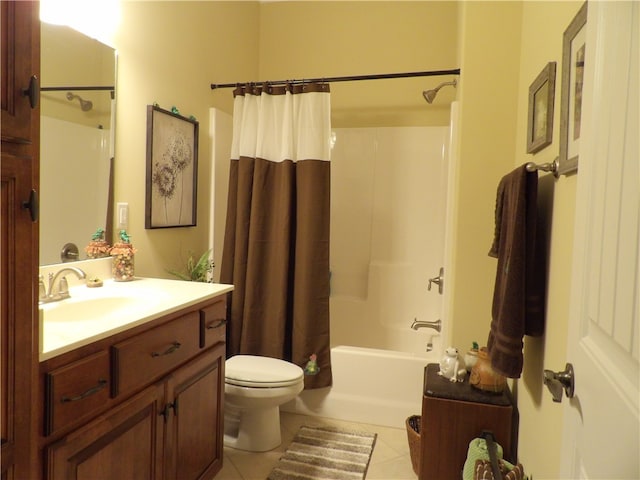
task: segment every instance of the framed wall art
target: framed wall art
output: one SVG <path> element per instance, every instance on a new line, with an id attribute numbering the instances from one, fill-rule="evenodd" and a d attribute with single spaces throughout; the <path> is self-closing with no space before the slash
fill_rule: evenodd
<path id="1" fill-rule="evenodd" d="M 187 118 L 173 112 L 164 110 L 155 105 L 147 105 L 146 196 L 145 213 L 145 229 L 196 226 L 197 189 L 198 137 L 198 122 L 194 119 Z"/>
<path id="2" fill-rule="evenodd" d="M 527 153 L 535 153 L 552 143 L 555 89 L 556 62 L 549 62 L 540 73 L 529 87 L 528 116 L 527 141 Z"/>
<path id="3" fill-rule="evenodd" d="M 577 171 L 578 167 L 581 128 L 582 98 L 586 37 L 587 3 L 585 2 L 565 31 L 563 37 L 562 72 L 560 135 L 560 142 L 558 170 L 558 174 L 565 174 Z"/>

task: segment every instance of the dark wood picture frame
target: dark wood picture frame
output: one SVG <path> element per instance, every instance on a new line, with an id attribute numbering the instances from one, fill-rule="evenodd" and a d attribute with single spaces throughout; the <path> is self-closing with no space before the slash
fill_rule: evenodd
<path id="1" fill-rule="evenodd" d="M 543 69 L 529 87 L 528 114 L 527 143 L 527 153 L 535 153 L 552 143 L 553 133 L 554 106 L 555 92 L 556 62 L 549 62 Z"/>
<path id="2" fill-rule="evenodd" d="M 587 16 L 587 3 L 585 2 L 563 34 L 562 75 L 560 132 L 560 144 L 558 166 L 558 174 L 565 174 L 577 171 L 578 167 L 580 140 L 580 131 L 582 104 L 582 92 L 584 72 L 586 26 Z"/>
<path id="3" fill-rule="evenodd" d="M 145 213 L 145 229 L 195 226 L 197 222 L 197 186 L 198 140 L 199 125 L 197 121 L 163 109 L 154 105 L 147 105 L 146 194 Z"/>

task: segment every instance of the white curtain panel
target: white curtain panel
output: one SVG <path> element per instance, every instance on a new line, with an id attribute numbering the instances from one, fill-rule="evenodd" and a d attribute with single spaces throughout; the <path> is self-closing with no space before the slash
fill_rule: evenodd
<path id="1" fill-rule="evenodd" d="M 287 93 L 273 95 L 268 93 L 236 95 L 234 102 L 234 125 L 231 158 L 236 160 L 241 157 L 258 158 L 276 162 L 287 160 L 296 161 L 309 159 L 330 161 L 331 121 L 330 93 L 326 92 Z"/>

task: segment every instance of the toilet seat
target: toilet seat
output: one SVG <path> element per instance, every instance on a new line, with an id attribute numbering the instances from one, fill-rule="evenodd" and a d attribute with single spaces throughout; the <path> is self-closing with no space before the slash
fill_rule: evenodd
<path id="1" fill-rule="evenodd" d="M 226 360 L 225 365 L 225 381 L 227 384 L 244 387 L 259 388 L 274 388 L 291 386 L 303 381 L 303 370 L 296 365 L 286 361 L 269 357 L 248 355 L 236 355 Z"/>

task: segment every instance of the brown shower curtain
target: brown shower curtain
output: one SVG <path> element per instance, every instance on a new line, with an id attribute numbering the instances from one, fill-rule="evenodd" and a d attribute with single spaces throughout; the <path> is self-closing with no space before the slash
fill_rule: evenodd
<path id="1" fill-rule="evenodd" d="M 231 298 L 227 336 L 227 357 L 237 354 L 263 355 L 287 360 L 304 368 L 313 355 L 320 371 L 309 371 L 305 378 L 305 388 L 317 388 L 331 385 L 329 322 L 329 218 L 330 196 L 330 105 L 328 84 L 307 84 L 285 87 L 240 87 L 234 91 L 233 137 L 226 225 L 220 281 L 235 285 Z"/>

